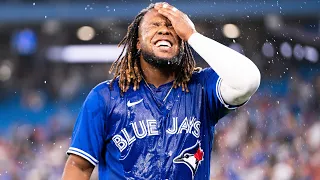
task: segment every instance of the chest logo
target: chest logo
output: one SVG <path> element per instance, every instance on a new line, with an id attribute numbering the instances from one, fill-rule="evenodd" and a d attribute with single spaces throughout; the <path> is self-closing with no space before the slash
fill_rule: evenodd
<path id="1" fill-rule="evenodd" d="M 191 147 L 184 149 L 178 156 L 174 158 L 173 162 L 176 163 L 182 163 L 188 166 L 192 173 L 192 177 L 194 178 L 197 170 L 199 166 L 203 160 L 204 152 L 201 148 L 201 144 L 200 141 L 197 141 L 197 143 Z"/>
<path id="2" fill-rule="evenodd" d="M 144 100 L 142 98 L 141 100 L 134 102 L 130 102 L 130 99 L 127 103 L 127 106 L 130 107 L 131 107 L 140 103 Z"/>

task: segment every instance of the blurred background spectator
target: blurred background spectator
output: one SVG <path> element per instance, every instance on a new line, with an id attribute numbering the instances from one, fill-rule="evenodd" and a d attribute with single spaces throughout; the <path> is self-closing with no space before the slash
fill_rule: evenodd
<path id="1" fill-rule="evenodd" d="M 67 156 L 65 153 L 69 145 L 72 129 L 80 107 L 89 90 L 98 83 L 113 77 L 108 72 L 111 64 L 120 53 L 121 49 L 116 47 L 125 34 L 128 25 L 136 14 L 143 8 L 149 5 L 152 0 L 123 1 L 49 0 L 6 0 L 0 2 L 0 179 L 9 180 L 24 179 L 29 180 L 60 179 Z M 320 0 L 296 1 L 285 0 L 279 1 L 271 0 L 267 1 L 243 0 L 234 1 L 228 0 L 207 1 L 203 0 L 173 1 L 168 1 L 189 15 L 196 25 L 199 32 L 222 43 L 247 56 L 258 66 L 262 74 L 262 82 L 260 88 L 247 104 L 219 121 L 216 127 L 214 147 L 212 154 L 211 179 L 284 180 L 297 179 L 306 180 L 320 180 L 320 65 L 319 61 L 320 39 Z M 198 55 L 194 54 L 199 66 L 206 68 L 207 64 Z M 96 172 L 91 179 L 97 179 Z"/>

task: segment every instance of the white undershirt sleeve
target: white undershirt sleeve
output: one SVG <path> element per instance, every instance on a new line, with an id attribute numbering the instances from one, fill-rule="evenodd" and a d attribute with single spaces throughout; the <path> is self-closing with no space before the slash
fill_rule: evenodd
<path id="1" fill-rule="evenodd" d="M 223 45 L 216 41 L 206 37 L 198 33 L 194 33 L 189 38 L 188 42 L 191 46 L 211 67 L 221 78 L 222 80 L 220 87 L 221 95 L 225 102 L 231 105 L 238 105 L 242 104 L 248 100 L 252 96 L 259 86 L 261 77 L 260 72 L 256 65 L 249 59 L 243 55 L 226 46 Z"/>

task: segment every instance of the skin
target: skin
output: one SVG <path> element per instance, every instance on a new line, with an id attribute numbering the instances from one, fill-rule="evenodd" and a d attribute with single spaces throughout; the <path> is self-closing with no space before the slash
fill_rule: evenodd
<path id="1" fill-rule="evenodd" d="M 62 177 L 62 180 L 75 180 L 73 179 L 82 180 L 89 180 L 94 168 L 94 167 L 90 162 L 83 158 L 79 156 L 72 154 L 70 154 L 66 163 Z"/>
<path id="2" fill-rule="evenodd" d="M 166 3 L 156 3 L 155 8 L 146 13 L 140 25 L 139 32 L 139 36 L 137 45 L 137 49 L 140 49 L 145 51 L 154 53 L 155 56 L 162 58 L 171 58 L 175 56 L 179 53 L 179 48 L 181 45 L 181 40 L 187 41 L 192 34 L 196 32 L 194 25 L 188 17 L 188 16 L 178 10 L 173 12 L 174 7 Z M 140 62 L 142 71 L 147 82 L 153 84 L 156 88 L 163 84 L 173 81 L 175 78 L 175 73 L 167 69 L 163 69 L 157 68 L 151 65 L 145 61 L 143 56 L 140 56 Z M 155 46 L 155 42 L 160 39 L 169 40 L 173 46 L 169 49 L 162 49 Z"/>
<path id="3" fill-rule="evenodd" d="M 171 58 L 175 56 L 179 53 L 179 48 L 182 40 L 187 42 L 191 35 L 196 32 L 194 25 L 187 15 L 178 10 L 174 11 L 174 7 L 166 3 L 156 3 L 154 9 L 152 9 L 146 13 L 140 25 L 139 32 L 139 37 L 137 45 L 137 49 L 142 49 L 149 52 L 153 52 L 157 56 L 163 58 Z M 71 154 L 66 163 L 62 177 L 63 180 L 89 180 L 94 167 L 90 162 L 79 156 Z M 141 67 L 147 82 L 152 84 L 158 87 L 163 84 L 173 81 L 175 78 L 175 73 L 171 71 L 156 68 L 147 63 L 141 55 L 140 59 Z M 155 48 L 154 43 L 159 39 L 167 39 L 172 43 L 172 47 L 168 49 Z"/>

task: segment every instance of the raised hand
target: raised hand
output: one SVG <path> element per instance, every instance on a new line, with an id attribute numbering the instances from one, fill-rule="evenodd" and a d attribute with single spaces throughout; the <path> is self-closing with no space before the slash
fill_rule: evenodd
<path id="1" fill-rule="evenodd" d="M 193 23 L 186 14 L 169 4 L 167 3 L 156 3 L 154 8 L 162 15 L 169 19 L 170 20 L 173 27 L 177 34 L 182 40 L 187 41 L 192 34 L 196 32 L 196 31 L 195 27 Z"/>

